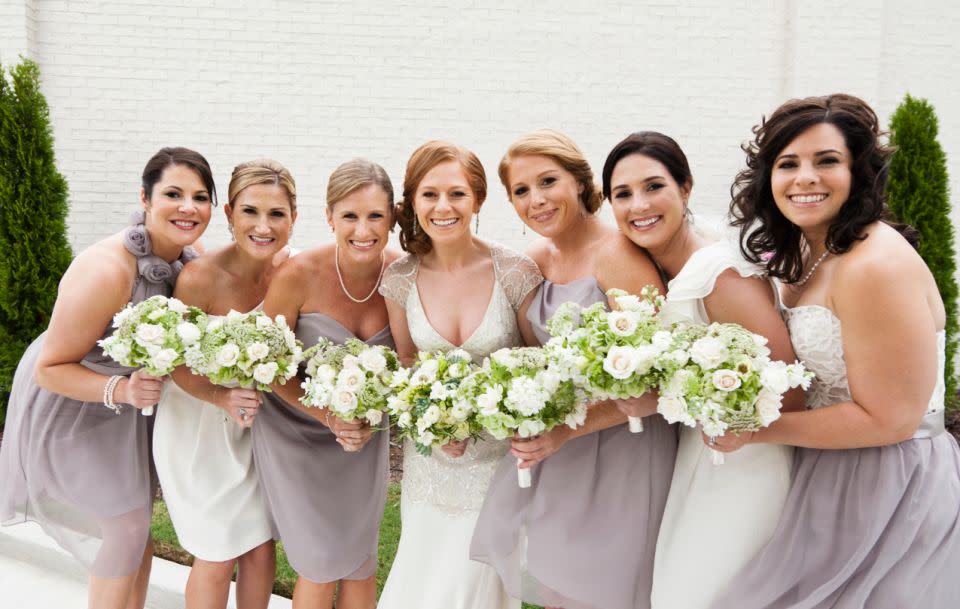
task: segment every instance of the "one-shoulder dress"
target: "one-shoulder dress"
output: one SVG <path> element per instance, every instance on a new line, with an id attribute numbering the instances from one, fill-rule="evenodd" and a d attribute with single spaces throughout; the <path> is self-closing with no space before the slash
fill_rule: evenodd
<path id="1" fill-rule="evenodd" d="M 471 544 L 471 557 L 494 566 L 509 593 L 530 603 L 574 609 L 648 609 L 656 539 L 669 487 L 677 446 L 677 429 L 659 416 L 645 417 L 643 433 L 632 434 L 625 424 L 575 438 L 532 469 L 532 487 L 521 490 L 516 481 L 516 460 L 508 455 L 501 461 L 491 483 Z M 544 280 L 526 314 L 540 343 L 550 340 L 545 323 L 563 302 L 575 302 L 585 307 L 608 299 L 594 277 L 586 277 L 562 285 Z"/>
<path id="2" fill-rule="evenodd" d="M 401 487 L 401 511 L 402 531 L 395 559 L 378 605 L 379 609 L 518 609 L 521 603 L 506 592 L 496 571 L 487 565 L 470 560 L 469 549 L 471 536 L 491 478 L 498 463 L 509 449 L 509 443 L 486 436 L 480 441 L 470 441 L 464 454 L 456 459 L 437 449 L 429 456 L 420 455 L 408 440 L 404 445 L 403 476 Z M 528 293 L 541 283 L 542 277 L 533 260 L 497 244 L 489 244 L 496 278 L 493 292 L 481 323 L 460 347 L 470 353 L 476 363 L 491 353 L 505 347 L 516 347 L 522 344 L 516 318 L 518 308 Z M 422 351 L 448 351 L 456 348 L 433 328 L 424 312 L 416 282 L 420 258 L 409 255 L 396 261 L 387 269 L 381 289 L 381 294 L 405 307 L 410 334 L 417 348 Z M 464 299 L 474 296 L 465 292 Z"/>
<path id="3" fill-rule="evenodd" d="M 0 457 L 0 522 L 7 525 L 32 520 L 82 563 L 94 577 L 125 577 L 138 571 L 149 536 L 153 494 L 149 443 L 153 417 L 142 417 L 139 410 L 126 404 L 118 415 L 99 402 L 81 402 L 40 388 L 34 380 L 34 368 L 45 337 L 44 332 L 26 350 L 14 377 Z M 169 296 L 182 265 L 197 254 L 190 248 L 185 249 L 180 259 L 170 264 L 152 254 L 151 243 L 140 213 L 124 234 L 124 246 L 137 257 L 138 273 L 129 299 L 134 304 L 156 295 Z M 80 362 L 84 367 L 103 375 L 130 375 L 135 369 L 120 366 L 95 345 Z M 112 335 L 112 327 L 106 327 L 102 336 Z"/>
<path id="4" fill-rule="evenodd" d="M 383 515 L 389 474 L 389 433 L 385 430 L 377 431 L 361 450 L 354 452 L 345 451 L 329 428 L 286 402 L 276 393 L 263 393 L 263 403 L 251 428 L 256 471 L 272 522 L 292 566 L 299 575 L 315 583 L 325 583 L 345 579 L 365 579 L 375 574 L 377 569 L 379 524 Z M 340 343 L 355 336 L 332 317 L 318 313 L 302 313 L 294 331 L 306 348 L 315 345 L 321 337 Z M 395 347 L 389 328 L 385 327 L 367 340 L 367 344 Z"/>

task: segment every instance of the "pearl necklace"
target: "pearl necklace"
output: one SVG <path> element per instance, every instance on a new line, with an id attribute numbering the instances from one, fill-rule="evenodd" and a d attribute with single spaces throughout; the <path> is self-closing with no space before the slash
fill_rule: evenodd
<path id="1" fill-rule="evenodd" d="M 825 251 L 816 261 L 811 267 L 805 275 L 795 284 L 799 287 L 804 285 L 812 276 L 818 267 L 824 259 L 828 256 L 830 252 L 829 250 L 825 250 Z"/>
<path id="2" fill-rule="evenodd" d="M 346 287 L 343 279 L 339 263 L 339 243 L 336 244 L 335 262 L 335 266 L 340 285 L 343 291 L 351 301 L 359 304 L 364 303 L 371 299 L 377 291 L 381 281 L 385 268 L 383 251 L 381 251 L 381 268 L 380 273 L 374 286 L 370 293 L 365 297 L 361 299 L 358 299 L 352 296 Z"/>

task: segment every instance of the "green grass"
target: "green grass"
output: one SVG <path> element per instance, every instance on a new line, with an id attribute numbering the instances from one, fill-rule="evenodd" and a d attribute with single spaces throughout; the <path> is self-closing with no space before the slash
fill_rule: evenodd
<path id="1" fill-rule="evenodd" d="M 385 510 L 380 529 L 377 578 L 377 591 L 379 595 L 386 580 L 396 552 L 401 530 L 400 517 L 400 484 L 391 484 L 388 488 L 388 493 Z M 188 565 L 192 564 L 192 556 L 180 546 L 165 504 L 161 499 L 155 502 L 151 532 L 154 539 L 156 555 L 175 562 Z M 274 593 L 286 597 L 291 597 L 297 576 L 287 560 L 282 543 L 277 543 L 277 560 Z M 523 603 L 523 609 L 541 609 L 535 606 Z"/>

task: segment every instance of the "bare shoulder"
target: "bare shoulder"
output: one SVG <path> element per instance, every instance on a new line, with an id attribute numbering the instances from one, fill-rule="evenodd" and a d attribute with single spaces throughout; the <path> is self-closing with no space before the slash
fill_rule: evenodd
<path id="1" fill-rule="evenodd" d="M 596 257 L 594 275 L 604 289 L 616 287 L 635 294 L 645 286 L 651 285 L 663 293 L 665 289 L 657 267 L 648 253 L 618 232 L 601 245 Z"/>
<path id="2" fill-rule="evenodd" d="M 713 291 L 703 300 L 709 305 L 717 305 L 725 308 L 730 307 L 743 306 L 744 310 L 752 310 L 749 305 L 764 301 L 774 305 L 774 296 L 773 289 L 769 281 L 761 275 L 743 277 L 734 268 L 727 268 L 718 275 L 715 282 Z"/>
<path id="3" fill-rule="evenodd" d="M 315 276 L 324 268 L 332 264 L 335 254 L 335 246 L 331 244 L 325 244 L 301 252 L 287 259 L 280 267 L 273 281 L 303 281 Z"/>
<path id="4" fill-rule="evenodd" d="M 407 254 L 399 249 L 390 247 L 384 248 L 384 260 L 385 266 L 389 266 L 395 261 L 401 258 Z"/>
<path id="5" fill-rule="evenodd" d="M 540 238 L 528 245 L 524 252 L 524 254 L 534 261 L 539 268 L 544 269 L 547 264 L 548 264 L 550 252 L 550 241 L 544 238 Z"/>
<path id="6" fill-rule="evenodd" d="M 849 288 L 858 290 L 867 286 L 874 290 L 911 288 L 916 289 L 923 288 L 933 280 L 931 273 L 923 260 L 908 242 L 894 229 L 882 222 L 878 222 L 868 227 L 865 239 L 854 244 L 850 251 L 838 257 L 831 287 L 831 292 L 837 291 L 842 292 Z"/>
<path id="7" fill-rule="evenodd" d="M 126 250 L 119 235 L 113 235 L 90 246 L 75 257 L 64 275 L 61 285 L 79 282 L 85 284 L 102 286 L 107 285 L 120 287 L 126 286 L 124 293 L 128 292 L 136 275 L 137 262 L 136 257 Z"/>

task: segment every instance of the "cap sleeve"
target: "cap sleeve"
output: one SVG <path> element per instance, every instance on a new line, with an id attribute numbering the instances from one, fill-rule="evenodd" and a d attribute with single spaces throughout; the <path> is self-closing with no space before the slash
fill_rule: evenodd
<path id="1" fill-rule="evenodd" d="M 407 298 L 416 279 L 416 275 L 419 265 L 419 258 L 411 254 L 407 254 L 392 263 L 386 270 L 378 290 L 381 295 L 405 307 Z"/>
<path id="2" fill-rule="evenodd" d="M 538 287 L 543 281 L 543 277 L 535 262 L 527 256 L 499 244 L 491 244 L 491 254 L 493 259 L 496 275 L 512 307 L 516 311 L 530 292 Z"/>

